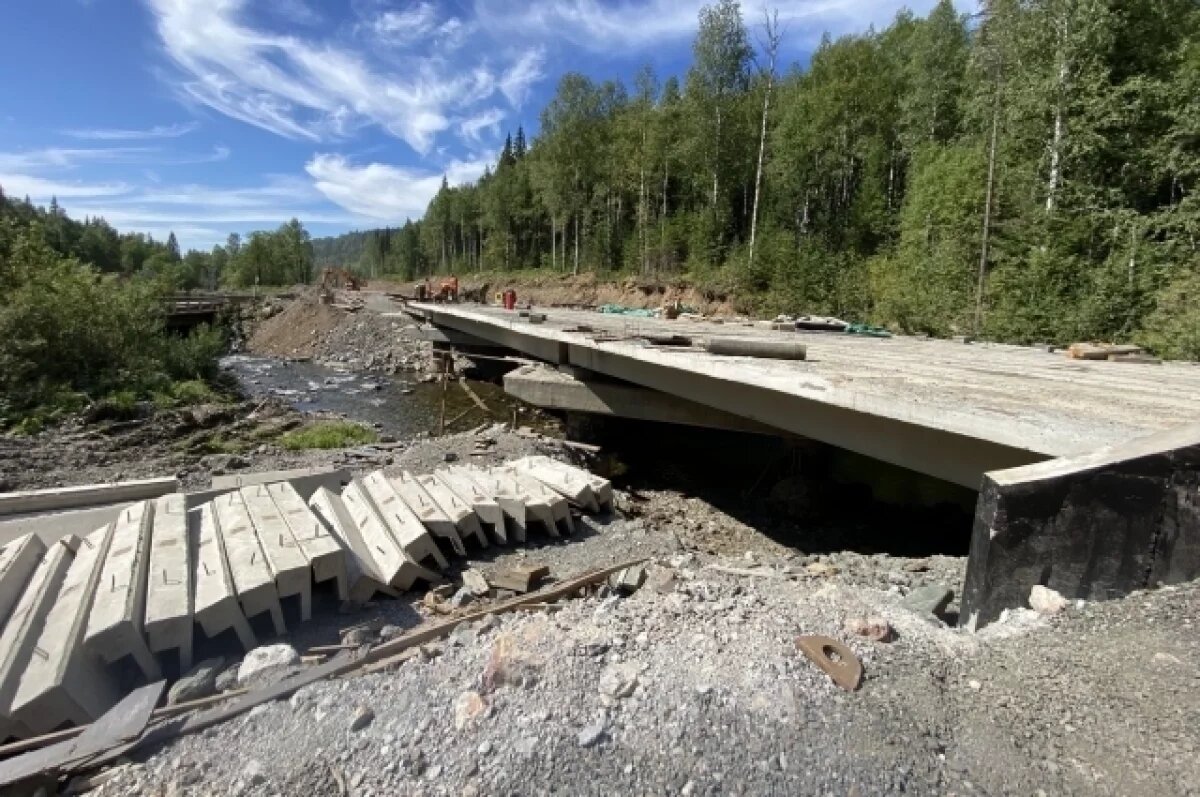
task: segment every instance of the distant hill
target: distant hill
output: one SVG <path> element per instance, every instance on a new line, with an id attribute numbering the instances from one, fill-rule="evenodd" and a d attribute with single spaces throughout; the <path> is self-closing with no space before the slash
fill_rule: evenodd
<path id="1" fill-rule="evenodd" d="M 328 266 L 353 267 L 359 263 L 367 246 L 368 240 L 379 232 L 378 230 L 366 230 L 364 231 L 354 231 L 336 236 L 312 239 L 315 267 L 319 269 Z"/>

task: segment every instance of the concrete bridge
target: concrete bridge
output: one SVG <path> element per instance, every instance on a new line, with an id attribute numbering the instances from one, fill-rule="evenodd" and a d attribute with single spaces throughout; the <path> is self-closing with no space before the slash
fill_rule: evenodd
<path id="1" fill-rule="evenodd" d="M 1047 584 L 1071 598 L 1105 598 L 1160 581 L 1197 577 L 1200 566 L 1200 366 L 1189 363 L 1156 364 L 1074 360 L 1048 349 L 901 337 L 878 339 L 836 333 L 775 331 L 769 323 L 635 318 L 559 308 L 524 314 L 476 305 L 411 304 L 408 311 L 428 321 L 450 345 L 504 347 L 553 367 L 553 372 L 532 367 L 508 376 L 507 390 L 540 406 L 804 436 L 980 491 L 963 610 L 964 621 L 987 622 L 1008 606 L 1023 604 L 1032 584 Z M 717 338 L 761 343 L 800 342 L 807 345 L 806 360 L 786 360 L 712 354 L 704 343 Z"/>

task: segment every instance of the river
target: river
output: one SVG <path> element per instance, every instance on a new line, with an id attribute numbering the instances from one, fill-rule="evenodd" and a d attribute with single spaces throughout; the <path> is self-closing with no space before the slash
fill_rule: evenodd
<path id="1" fill-rule="evenodd" d="M 518 425 L 529 425 L 545 432 L 546 416 L 510 397 L 498 386 L 491 383 L 467 380 L 466 384 L 488 408 L 487 413 L 453 380 L 444 387 L 439 382 L 419 383 L 406 374 L 391 376 L 355 372 L 317 364 L 238 354 L 222 358 L 221 366 L 234 374 L 248 394 L 255 398 L 278 397 L 303 412 L 339 414 L 351 420 L 372 424 L 384 435 L 406 440 L 423 432 L 437 434 L 445 397 L 446 433 L 465 431 L 486 422 L 512 422 L 514 409 L 518 414 Z"/>

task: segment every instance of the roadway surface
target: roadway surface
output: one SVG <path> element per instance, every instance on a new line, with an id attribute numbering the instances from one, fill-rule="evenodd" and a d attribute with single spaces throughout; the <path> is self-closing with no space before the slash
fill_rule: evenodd
<path id="1" fill-rule="evenodd" d="M 1172 427 L 1200 421 L 1200 366 L 1190 363 L 1141 364 L 1076 360 L 1038 348 L 905 337 L 878 339 L 836 333 L 775 331 L 759 322 L 645 319 L 566 309 L 546 309 L 547 321 L 533 325 L 513 311 L 478 305 L 411 304 L 409 309 L 425 316 L 430 322 L 513 348 L 536 358 L 596 371 L 975 488 L 983 472 L 1091 451 Z M 798 340 L 809 346 L 806 361 L 787 361 L 711 355 L 699 347 L 705 338 L 719 336 Z M 681 335 L 693 338 L 694 347 L 655 346 L 645 336 Z"/>

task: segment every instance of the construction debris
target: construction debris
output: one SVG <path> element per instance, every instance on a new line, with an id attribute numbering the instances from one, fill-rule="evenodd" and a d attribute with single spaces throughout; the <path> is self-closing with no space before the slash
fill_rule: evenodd
<path id="1" fill-rule="evenodd" d="M 1141 346 L 1131 345 L 1099 344 L 1095 343 L 1079 342 L 1069 346 L 1067 350 L 1068 356 L 1073 359 L 1094 360 L 1107 360 L 1117 357 L 1142 354 L 1144 351 Z"/>
<path id="2" fill-rule="evenodd" d="M 494 588 L 510 590 L 519 594 L 527 593 L 536 587 L 539 581 L 550 573 L 548 566 L 532 564 L 520 566 L 503 570 L 493 575 L 490 582 Z"/>
<path id="3" fill-rule="evenodd" d="M 496 468 L 454 467 L 425 476 L 388 477 L 381 470 L 351 481 L 339 493 L 321 486 L 308 498 L 289 482 L 240 486 L 194 500 L 179 494 L 133 503 L 86 538 L 67 537 L 48 547 L 29 535 L 0 548 L 0 621 L 7 619 L 0 636 L 0 729 L 4 736 L 29 737 L 67 724 L 86 725 L 120 701 L 123 689 L 113 665 L 120 660 L 133 660 L 146 680 L 156 680 L 160 671 L 157 653 L 177 650 L 180 669 L 190 670 L 195 624 L 211 637 L 232 630 L 249 654 L 240 667 L 239 684 L 263 681 L 252 672 L 261 658 L 271 680 L 302 664 L 297 653 L 287 645 L 259 648 L 249 619 L 266 614 L 277 634 L 285 633 L 283 604 L 294 598 L 302 621 L 311 616 L 313 582 L 331 581 L 343 602 L 365 603 L 377 592 L 394 595 L 421 581 L 441 585 L 449 562 L 437 542 L 464 556 L 467 539 L 486 547 L 491 542 L 524 541 L 532 528 L 555 538 L 574 531 L 570 505 L 592 512 L 613 506 L 609 481 L 548 457 L 531 457 Z M 455 594 L 451 585 L 429 598 L 431 610 L 447 614 L 496 589 L 522 594 L 533 590 L 550 571 L 543 565 L 505 570 L 490 581 L 472 570 L 465 578 L 469 585 Z M 219 665 L 204 666 L 173 697 L 177 701 L 209 691 Z"/>
<path id="4" fill-rule="evenodd" d="M 810 635 L 796 637 L 795 644 L 799 650 L 830 677 L 841 688 L 851 692 L 855 691 L 860 684 L 863 673 L 862 664 L 855 654 L 843 643 L 828 636 Z"/>

